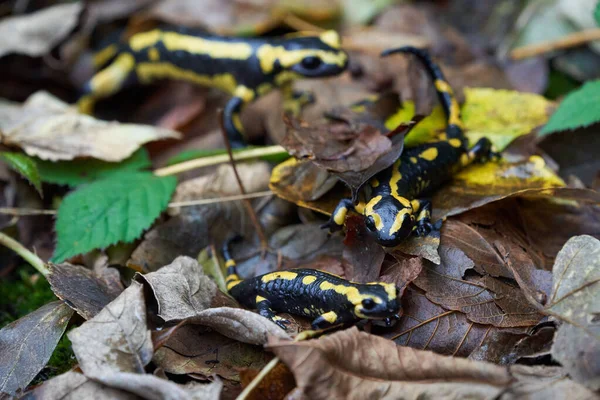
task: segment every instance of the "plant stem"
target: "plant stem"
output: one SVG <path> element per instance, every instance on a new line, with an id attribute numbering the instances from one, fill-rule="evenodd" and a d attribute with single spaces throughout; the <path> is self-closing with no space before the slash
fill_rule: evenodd
<path id="1" fill-rule="evenodd" d="M 44 276 L 47 276 L 49 272 L 44 262 L 35 254 L 27 249 L 20 243 L 4 233 L 0 232 L 0 244 L 1 244 L 9 248 L 15 252 L 19 255 L 38 271 L 38 272 Z"/>
<path id="2" fill-rule="evenodd" d="M 552 51 L 580 46 L 596 40 L 600 40 L 600 28 L 593 28 L 568 35 L 556 40 L 520 47 L 512 51 L 510 55 L 513 60 L 519 60 L 544 54 Z"/>
<path id="3" fill-rule="evenodd" d="M 279 361 L 279 357 L 274 357 L 259 373 L 248 385 L 240 394 L 235 400 L 245 400 L 249 395 L 260 383 L 271 370 L 276 366 Z"/>
<path id="4" fill-rule="evenodd" d="M 173 175 L 191 170 L 204 167 L 228 162 L 230 159 L 228 154 L 221 154 L 218 155 L 191 160 L 158 169 L 154 171 L 154 175 L 161 176 Z M 237 161 L 256 158 L 264 156 L 286 153 L 286 151 L 282 146 L 277 145 L 255 149 L 244 150 L 233 154 L 233 159 Z"/>

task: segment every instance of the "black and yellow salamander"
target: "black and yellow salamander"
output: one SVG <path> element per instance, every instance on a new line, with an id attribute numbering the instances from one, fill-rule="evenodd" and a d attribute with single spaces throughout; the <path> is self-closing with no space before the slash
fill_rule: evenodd
<path id="1" fill-rule="evenodd" d="M 432 229 L 440 229 L 437 225 L 432 224 L 431 219 L 432 203 L 425 196 L 429 195 L 452 177 L 459 170 L 474 162 L 484 162 L 499 155 L 492 151 L 490 139 L 481 138 L 470 150 L 463 130 L 459 106 L 452 89 L 445 79 L 441 70 L 430 58 L 426 51 L 411 47 L 404 47 L 383 51 L 382 57 L 397 53 L 413 53 L 422 63 L 432 78 L 440 101 L 447 117 L 447 130 L 431 142 L 405 149 L 392 166 L 382 171 L 369 181 L 370 195 L 366 202 L 354 205 L 350 199 L 342 199 L 334 211 L 330 219 L 323 227 L 335 231 L 342 229 L 348 212 L 355 211 L 364 216 L 365 225 L 381 246 L 394 247 L 414 233 L 419 236 L 427 235 Z"/>
<path id="2" fill-rule="evenodd" d="M 312 101 L 310 94 L 293 91 L 291 84 L 294 79 L 327 77 L 340 74 L 347 68 L 348 56 L 341 48 L 340 36 L 334 31 L 326 31 L 317 35 L 294 34 L 281 38 L 241 38 L 210 35 L 203 31 L 178 27 L 168 27 L 135 34 L 127 42 L 108 46 L 96 56 L 95 64 L 102 68 L 86 85 L 77 106 L 81 112 L 91 114 L 96 100 L 110 96 L 126 86 L 149 83 L 161 79 L 177 79 L 220 89 L 233 96 L 224 108 L 223 116 L 225 128 L 232 146 L 239 147 L 244 145 L 243 128 L 240 119 L 241 110 L 247 104 L 276 88 L 281 88 L 290 105 L 294 99 L 296 108 Z"/>
<path id="3" fill-rule="evenodd" d="M 257 309 L 259 314 L 271 320 L 284 329 L 288 321 L 276 315 L 278 311 L 313 318 L 312 329 L 322 329 L 338 325 L 347 325 L 362 319 L 377 320 L 384 320 L 387 326 L 392 325 L 392 320 L 397 320 L 400 307 L 398 296 L 398 290 L 395 285 L 383 282 L 359 283 L 346 280 L 336 275 L 313 269 L 296 269 L 274 272 L 243 280 L 238 276 L 234 259 L 230 255 L 229 243 L 237 238 L 227 240 L 223 247 L 227 270 L 226 285 L 229 292 L 240 304 L 249 309 Z"/>

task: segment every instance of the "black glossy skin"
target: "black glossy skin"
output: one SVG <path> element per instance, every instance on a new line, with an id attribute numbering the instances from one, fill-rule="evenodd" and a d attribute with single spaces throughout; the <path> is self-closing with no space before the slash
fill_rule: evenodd
<path id="1" fill-rule="evenodd" d="M 248 103 L 267 93 L 274 88 L 282 88 L 287 99 L 297 99 L 301 106 L 312 100 L 311 96 L 293 92 L 290 85 L 293 80 L 301 77 L 308 78 L 316 78 L 333 76 L 341 73 L 347 68 L 347 54 L 337 46 L 331 46 L 319 36 L 304 36 L 288 38 L 241 38 L 212 35 L 200 30 L 177 27 L 165 27 L 154 30 L 163 33 L 177 33 L 178 39 L 201 38 L 218 50 L 237 55 L 232 57 L 211 56 L 210 51 L 196 52 L 184 50 L 170 50 L 164 41 L 159 40 L 143 46 L 135 45 L 146 32 L 136 34 L 127 42 L 109 46 L 114 48 L 110 57 L 103 64 L 104 68 L 95 75 L 84 88 L 84 93 L 79 102 L 80 111 L 91 114 L 95 100 L 112 95 L 124 87 L 160 79 L 178 79 L 215 87 L 227 92 L 233 96 L 224 109 L 223 116 L 224 127 L 233 147 L 242 147 L 245 143 L 243 132 L 239 118 L 242 108 Z M 284 48 L 288 52 L 299 50 L 309 50 L 315 53 L 297 60 L 291 65 L 284 65 L 265 51 L 265 45 Z M 139 65 L 160 65 L 173 68 L 165 68 L 141 79 Z M 326 62 L 318 52 L 324 52 L 344 60 L 343 64 Z M 239 45 L 250 45 L 251 51 L 248 56 L 239 50 Z M 261 61 L 272 62 L 272 67 L 267 73 L 261 66 Z M 126 61 L 122 55 L 133 55 L 134 63 Z"/>
<path id="2" fill-rule="evenodd" d="M 391 324 L 391 318 L 398 318 L 397 314 L 400 308 L 397 288 L 392 284 L 373 282 L 375 283 L 362 284 L 349 281 L 335 275 L 312 269 L 296 269 L 271 273 L 239 281 L 235 272 L 235 266 L 228 268 L 228 292 L 245 307 L 258 310 L 260 314 L 272 320 L 283 328 L 287 322 L 274 314 L 282 312 L 313 318 L 312 325 L 314 329 L 322 329 L 330 326 L 353 323 L 360 319 L 382 319 Z M 379 299 L 379 303 L 366 304 L 365 299 Z M 322 315 L 331 315 L 331 311 L 335 313 L 335 318 L 325 319 Z M 331 285 L 347 293 L 338 293 Z M 343 289 L 352 288 L 349 292 Z M 264 300 L 256 301 L 262 297 Z M 304 278 L 309 278 L 309 282 Z"/>
<path id="3" fill-rule="evenodd" d="M 439 226 L 430 223 L 431 202 L 426 198 L 450 179 L 457 171 L 474 162 L 483 162 L 498 155 L 491 151 L 491 142 L 486 138 L 482 138 L 470 150 L 467 146 L 467 140 L 462 130 L 458 106 L 451 89 L 438 66 L 432 62 L 426 51 L 410 47 L 405 47 L 384 52 L 384 56 L 398 52 L 415 54 L 434 80 L 439 98 L 448 120 L 446 132 L 433 141 L 410 148 L 405 148 L 397 161 L 390 167 L 377 174 L 369 183 L 371 191 L 366 204 L 361 204 L 361 209 L 356 210 L 364 215 L 366 226 L 377 242 L 383 246 L 394 247 L 413 234 L 423 236 Z M 333 231 L 342 229 L 347 212 L 356 209 L 349 199 L 343 199 L 337 207 L 328 223 L 323 226 Z"/>

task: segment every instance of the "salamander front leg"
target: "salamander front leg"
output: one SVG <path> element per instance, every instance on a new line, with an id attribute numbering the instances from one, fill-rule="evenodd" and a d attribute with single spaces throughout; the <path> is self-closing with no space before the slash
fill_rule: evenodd
<path id="1" fill-rule="evenodd" d="M 256 298 L 256 307 L 260 315 L 264 317 L 269 319 L 280 327 L 285 330 L 286 329 L 286 325 L 290 323 L 290 321 L 280 317 L 276 315 L 274 311 L 271 307 L 271 303 L 265 298 L 261 296 L 257 295 Z"/>
<path id="2" fill-rule="evenodd" d="M 240 97 L 232 97 L 225 106 L 223 113 L 223 125 L 229 141 L 232 148 L 240 148 L 246 146 L 246 141 L 244 135 L 244 130 L 242 125 L 240 116 L 244 103 Z"/>
<path id="3" fill-rule="evenodd" d="M 135 61 L 133 55 L 126 53 L 120 55 L 107 67 L 95 74 L 89 82 L 84 87 L 84 93 L 80 98 L 77 104 L 79 112 L 86 114 L 92 114 L 94 109 L 95 103 L 100 99 L 108 97 L 117 92 L 127 85 L 132 83 L 135 79 L 134 71 Z"/>
<path id="4" fill-rule="evenodd" d="M 328 222 L 322 225 L 321 224 L 321 229 L 329 229 L 330 233 L 332 233 L 343 229 L 344 223 L 347 215 L 349 211 L 355 210 L 354 204 L 352 203 L 351 199 L 342 199 L 338 204 L 336 208 L 332 214 Z"/>
<path id="5" fill-rule="evenodd" d="M 281 88 L 284 96 L 284 111 L 291 114 L 296 117 L 300 115 L 303 107 L 307 105 L 315 102 L 315 98 L 313 94 L 307 91 L 292 90 L 291 85 L 287 85 Z"/>
<path id="6" fill-rule="evenodd" d="M 313 330 L 318 330 L 327 328 L 336 325 L 340 324 L 344 322 L 342 318 L 338 314 L 333 311 L 329 311 L 321 315 L 312 321 L 311 326 Z"/>
<path id="7" fill-rule="evenodd" d="M 414 231 L 416 235 L 422 237 L 427 235 L 436 228 L 431 222 L 431 218 L 432 204 L 430 200 L 421 199 L 423 200 L 413 200 L 412 203 L 413 211 L 417 217 L 415 226 Z"/>

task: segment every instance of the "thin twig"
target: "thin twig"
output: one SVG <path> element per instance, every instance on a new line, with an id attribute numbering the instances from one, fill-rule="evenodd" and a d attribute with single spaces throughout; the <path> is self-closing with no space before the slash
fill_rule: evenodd
<path id="1" fill-rule="evenodd" d="M 4 233 L 0 232 L 0 243 L 15 252 L 19 255 L 38 271 L 38 272 L 44 276 L 47 276 L 49 272 L 44 262 L 35 254 L 27 249 L 20 243 Z"/>
<path id="2" fill-rule="evenodd" d="M 235 400 L 245 400 L 249 395 L 260 383 L 265 377 L 268 373 L 272 371 L 279 361 L 279 357 L 274 357 L 259 373 L 248 385 L 240 394 Z"/>
<path id="3" fill-rule="evenodd" d="M 169 203 L 167 208 L 178 208 L 202 205 L 214 204 L 219 203 L 264 197 L 273 195 L 272 191 L 269 190 L 260 192 L 250 193 L 243 195 L 236 195 L 214 198 L 201 199 Z M 16 217 L 25 216 L 52 215 L 56 215 L 58 211 L 47 209 L 40 209 L 20 208 L 0 207 L 0 214 L 7 215 L 11 215 Z"/>
<path id="4" fill-rule="evenodd" d="M 180 173 L 208 166 L 225 163 L 230 161 L 230 158 L 228 154 L 222 154 L 213 156 L 200 158 L 191 160 L 165 167 L 154 170 L 154 175 L 161 176 L 174 175 Z M 281 154 L 287 152 L 284 148 L 278 145 L 277 145 L 253 149 L 244 150 L 233 154 L 233 159 L 238 161 L 257 158 L 265 156 Z"/>
<path id="5" fill-rule="evenodd" d="M 558 39 L 536 44 L 521 47 L 511 51 L 510 55 L 513 60 L 519 60 L 540 55 L 557 50 L 570 48 L 580 46 L 596 40 L 600 40 L 600 28 L 593 28 L 568 35 Z"/>
<path id="6" fill-rule="evenodd" d="M 218 117 L 220 124 L 221 131 L 233 171 L 240 190 L 243 195 L 247 195 L 242 181 L 238 173 L 235 161 L 229 140 L 223 122 L 223 111 L 220 111 Z M 261 248 L 264 254 L 268 248 L 268 243 L 264 232 L 253 207 L 249 199 L 243 199 L 242 201 L 247 210 L 251 220 L 258 235 L 261 243 Z"/>
<path id="7" fill-rule="evenodd" d="M 210 204 L 241 200 L 250 199 L 269 196 L 274 194 L 271 190 L 246 194 L 229 196 L 219 198 L 215 198 L 192 200 L 188 201 L 176 202 L 169 203 L 168 208 L 174 208 L 185 207 Z"/>

